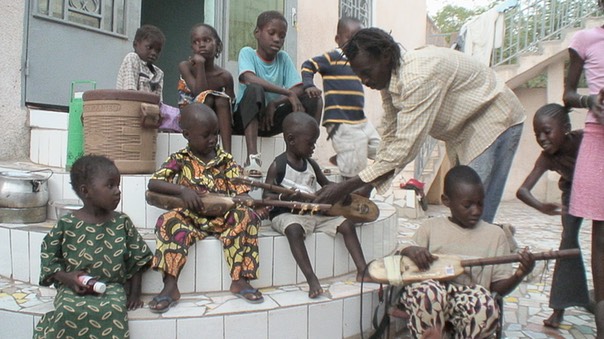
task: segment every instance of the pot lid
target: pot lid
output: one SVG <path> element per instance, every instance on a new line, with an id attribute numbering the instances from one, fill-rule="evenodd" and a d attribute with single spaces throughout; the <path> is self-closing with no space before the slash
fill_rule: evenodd
<path id="1" fill-rule="evenodd" d="M 48 180 L 53 173 L 51 169 L 36 171 L 21 171 L 17 170 L 5 171 L 0 172 L 0 177 L 2 178 L 18 180 L 35 180 L 44 181 Z"/>

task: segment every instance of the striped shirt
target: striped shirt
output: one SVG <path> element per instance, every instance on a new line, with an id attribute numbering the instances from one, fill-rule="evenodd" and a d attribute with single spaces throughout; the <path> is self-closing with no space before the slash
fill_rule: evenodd
<path id="1" fill-rule="evenodd" d="M 323 54 L 309 59 L 303 63 L 301 72 L 304 88 L 313 87 L 314 86 L 313 78 L 315 73 L 321 74 L 323 81 L 324 97 L 325 103 L 323 120 L 322 124 L 333 123 L 340 123 L 355 124 L 367 121 L 365 114 L 363 110 L 364 104 L 364 96 L 362 84 L 357 76 L 352 70 L 346 58 L 340 49 L 336 49 Z"/>
<path id="2" fill-rule="evenodd" d="M 360 173 L 359 177 L 365 182 L 372 182 L 380 176 L 393 170 L 397 173 L 415 158 L 428 135 L 445 142 L 447 146 L 447 152 L 453 164 L 467 164 L 490 146 L 507 129 L 523 122 L 525 118 L 524 109 L 515 95 L 491 69 L 469 56 L 455 50 L 430 46 L 407 52 L 402 57 L 400 67 L 393 71 L 388 87 L 381 91 L 384 113 L 381 124 L 383 128 L 382 141 L 375 162 Z M 392 176 L 374 183 L 381 195 L 391 186 Z"/>

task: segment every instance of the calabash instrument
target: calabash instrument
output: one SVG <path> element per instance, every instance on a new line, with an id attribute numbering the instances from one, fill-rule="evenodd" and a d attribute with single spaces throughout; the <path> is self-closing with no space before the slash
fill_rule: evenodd
<path id="1" fill-rule="evenodd" d="M 264 199 L 260 200 L 246 197 L 230 197 L 213 193 L 206 193 L 201 195 L 203 205 L 203 209 L 196 212 L 206 216 L 223 216 L 226 212 L 237 204 L 243 205 L 251 207 L 258 206 L 269 206 L 286 207 L 301 214 L 306 212 L 315 213 L 322 211 L 328 211 L 332 206 L 328 204 L 319 204 L 289 201 L 268 200 Z M 147 203 L 153 206 L 164 209 L 185 208 L 186 206 L 185 202 L 179 197 L 159 193 L 147 190 L 146 193 L 146 199 Z"/>
<path id="2" fill-rule="evenodd" d="M 460 275 L 464 272 L 464 267 L 469 267 L 502 264 L 520 261 L 521 255 L 517 254 L 495 257 L 472 259 L 462 259 L 458 256 L 437 254 L 438 259 L 433 262 L 428 270 L 424 271 L 420 271 L 412 260 L 405 256 L 397 255 L 389 256 L 375 260 L 369 264 L 368 273 L 373 280 L 379 283 L 384 283 L 394 285 L 404 285 L 430 279 L 443 281 L 450 280 Z M 580 256 L 580 249 L 567 249 L 563 250 L 533 253 L 535 260 L 541 260 L 558 259 Z"/>
<path id="3" fill-rule="evenodd" d="M 353 193 L 341 201 L 334 204 L 326 211 L 324 211 L 326 215 L 335 216 L 342 216 L 355 223 L 362 222 L 371 222 L 376 220 L 379 215 L 379 208 L 373 201 L 363 196 Z M 238 177 L 233 179 L 232 181 L 267 190 L 277 193 L 286 194 L 294 194 L 293 190 L 284 187 Z M 316 196 L 308 193 L 298 192 L 301 199 L 308 200 L 314 200 Z"/>

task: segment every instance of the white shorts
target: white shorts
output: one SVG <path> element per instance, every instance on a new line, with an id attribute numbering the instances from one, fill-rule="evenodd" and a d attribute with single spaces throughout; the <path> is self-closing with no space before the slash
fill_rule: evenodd
<path id="1" fill-rule="evenodd" d="M 284 234 L 287 227 L 293 224 L 298 224 L 302 226 L 305 236 L 316 231 L 320 231 L 329 235 L 335 237 L 338 228 L 345 220 L 345 218 L 340 216 L 329 216 L 307 215 L 303 215 L 288 213 L 282 213 L 272 219 L 272 228 L 279 233 Z"/>
<path id="2" fill-rule="evenodd" d="M 358 124 L 347 124 L 341 123 L 334 134 L 331 138 L 333 148 L 337 155 L 337 164 L 340 174 L 345 177 L 354 177 L 367 166 L 367 159 L 374 159 L 376 155 L 381 139 L 377 131 L 370 121 Z M 326 127 L 328 134 L 334 126 L 331 124 Z"/>

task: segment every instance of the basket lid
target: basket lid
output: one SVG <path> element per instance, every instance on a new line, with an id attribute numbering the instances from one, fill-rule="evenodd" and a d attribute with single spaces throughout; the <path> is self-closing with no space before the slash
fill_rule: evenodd
<path id="1" fill-rule="evenodd" d="M 159 95 L 147 92 L 131 90 L 103 89 L 97 89 L 93 90 L 88 90 L 83 93 L 83 101 L 100 100 L 114 100 L 131 101 L 144 102 L 154 104 L 159 104 L 160 100 Z"/>

